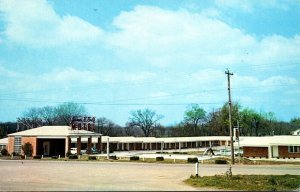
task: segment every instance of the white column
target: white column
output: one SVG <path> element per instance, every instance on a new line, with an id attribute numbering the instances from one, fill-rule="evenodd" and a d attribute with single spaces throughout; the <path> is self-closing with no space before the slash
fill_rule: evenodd
<path id="1" fill-rule="evenodd" d="M 161 154 L 163 152 L 164 144 L 165 143 L 161 142 Z"/>
<path id="2" fill-rule="evenodd" d="M 270 146 L 268 146 L 268 158 L 271 159 L 272 157 L 272 147 Z"/>
<path id="3" fill-rule="evenodd" d="M 65 153 L 67 153 L 69 149 L 68 150 L 69 142 L 69 138 L 67 136 L 65 139 Z"/>
<path id="4" fill-rule="evenodd" d="M 107 159 L 109 159 L 109 137 L 107 137 Z"/>

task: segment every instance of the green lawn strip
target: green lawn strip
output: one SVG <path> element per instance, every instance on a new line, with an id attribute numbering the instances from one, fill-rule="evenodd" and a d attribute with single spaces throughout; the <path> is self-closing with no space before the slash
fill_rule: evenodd
<path id="1" fill-rule="evenodd" d="M 184 182 L 195 187 L 215 188 L 220 189 L 236 190 L 259 191 L 282 190 L 292 190 L 299 189 L 300 185 L 300 175 L 235 175 L 231 177 L 227 177 L 222 175 L 218 175 L 214 176 L 210 176 L 198 177 L 192 176 Z"/>

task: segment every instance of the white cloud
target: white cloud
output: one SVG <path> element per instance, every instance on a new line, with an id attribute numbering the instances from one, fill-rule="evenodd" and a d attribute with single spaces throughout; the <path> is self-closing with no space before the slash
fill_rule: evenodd
<path id="1" fill-rule="evenodd" d="M 30 75 L 11 71 L 1 66 L 0 67 L 0 76 L 6 79 L 5 83 L 1 83 L 3 87 L 10 87 L 10 91 L 16 90 L 23 91 L 36 91 L 45 89 L 45 84 L 48 89 L 57 88 L 58 90 L 62 90 L 66 88 L 73 88 L 77 86 L 82 87 L 86 86 L 105 85 L 113 86 L 115 84 L 121 85 L 124 84 L 133 84 L 146 82 L 153 79 L 157 76 L 155 74 L 148 72 L 128 72 L 117 70 L 111 70 L 93 71 L 77 69 L 71 67 L 56 69 L 52 71 L 38 75 Z"/>
<path id="2" fill-rule="evenodd" d="M 266 36 L 260 39 L 228 24 L 208 15 L 206 11 L 203 13 L 193 13 L 182 9 L 177 11 L 165 10 L 157 7 L 141 6 L 136 6 L 134 10 L 123 12 L 115 18 L 113 23 L 117 30 L 109 34 L 107 43 L 119 55 L 121 60 L 131 61 L 132 65 L 148 64 L 166 68 L 171 67 L 179 69 L 192 67 L 200 69 L 206 68 L 219 69 L 239 67 L 248 68 L 252 70 L 262 69 L 258 67 L 254 68 L 250 66 L 271 64 L 280 65 L 295 63 L 300 61 L 300 41 L 299 35 L 289 38 L 278 35 Z"/>
<path id="3" fill-rule="evenodd" d="M 15 77 L 19 75 L 18 73 L 11 70 L 9 70 L 0 65 L 0 77 L 4 79 L 5 78 L 11 78 Z"/>
<path id="4" fill-rule="evenodd" d="M 300 83 L 299 82 L 297 79 L 289 77 L 281 76 L 273 76 L 271 77 L 270 77 L 266 79 L 261 82 L 262 86 L 272 86 L 281 85 L 285 86 L 287 85 Z"/>
<path id="5" fill-rule="evenodd" d="M 237 59 L 235 55 L 241 49 L 245 49 L 253 46 L 256 42 L 255 38 L 242 32 L 238 29 L 234 28 L 219 20 L 210 18 L 203 14 L 191 13 L 185 10 L 173 11 L 164 10 L 156 7 L 136 6 L 134 10 L 122 13 L 114 20 L 113 24 L 119 30 L 110 36 L 109 41 L 113 48 L 117 49 L 128 56 L 141 58 L 145 61 L 154 65 L 161 65 L 165 66 L 174 63 L 207 65 L 211 63 L 226 64 L 234 62 Z"/>
<path id="6" fill-rule="evenodd" d="M 54 70 L 54 71 L 49 73 L 43 74 L 37 77 L 38 78 L 48 84 L 50 83 L 61 84 L 61 83 L 66 84 L 71 84 L 72 82 L 76 83 L 85 84 L 93 83 L 94 82 L 99 81 L 99 79 L 98 75 L 94 72 L 89 71 L 85 70 L 79 70 L 69 67 L 67 68 Z"/>
<path id="7" fill-rule="evenodd" d="M 259 86 L 260 82 L 258 78 L 257 77 L 249 76 L 243 76 L 236 74 L 235 74 L 230 78 L 232 78 L 231 85 L 232 83 L 232 88 L 250 87 L 254 87 Z"/>
<path id="8" fill-rule="evenodd" d="M 47 1 L 43 0 L 24 1 L 12 0 L 1 0 L 1 5 L 0 10 L 3 14 L 6 22 L 6 28 L 4 33 L 10 41 L 27 46 L 37 48 L 51 47 L 65 45 L 70 46 L 70 43 L 75 43 L 88 44 L 96 40 L 100 40 L 103 33 L 101 29 L 77 17 L 68 15 L 62 17 L 58 15 Z"/>
<path id="9" fill-rule="evenodd" d="M 249 61 L 252 61 L 252 63 L 260 64 L 269 63 L 273 63 L 282 64 L 286 63 L 290 64 L 292 62 L 299 62 L 300 60 L 300 36 L 298 35 L 292 38 L 287 38 L 277 35 L 271 35 L 273 36 L 268 36 L 261 40 L 259 44 L 255 47 L 257 48 L 251 51 L 252 53 L 252 58 L 250 55 Z"/>

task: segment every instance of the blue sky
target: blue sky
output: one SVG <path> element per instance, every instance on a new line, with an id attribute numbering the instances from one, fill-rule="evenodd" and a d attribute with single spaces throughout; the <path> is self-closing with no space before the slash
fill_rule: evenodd
<path id="1" fill-rule="evenodd" d="M 277 119 L 287 121 L 300 115 L 300 0 L 243 1 L 235 0 L 185 0 L 144 1 L 130 0 L 114 1 L 96 0 L 34 0 L 30 1 L 0 0 L 0 101 L 1 105 L 0 121 L 14 121 L 25 110 L 31 107 L 54 106 L 62 102 L 75 102 L 84 104 L 90 114 L 99 117 L 104 116 L 121 125 L 125 124 L 131 110 L 149 108 L 165 116 L 161 123 L 168 125 L 181 122 L 188 103 L 197 103 L 208 112 L 220 107 L 227 101 L 227 84 L 224 72 L 228 67 L 234 74 L 232 78 L 232 99 L 243 106 L 266 112 L 273 111 L 276 115 Z"/>

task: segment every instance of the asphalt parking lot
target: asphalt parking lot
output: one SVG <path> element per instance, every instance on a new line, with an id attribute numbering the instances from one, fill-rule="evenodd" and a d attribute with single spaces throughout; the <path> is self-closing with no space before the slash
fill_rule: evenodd
<path id="1" fill-rule="evenodd" d="M 91 191 L 98 190 L 112 191 L 119 190 L 169 190 L 173 191 L 180 190 L 198 190 L 185 184 L 183 180 L 188 178 L 190 175 L 195 173 L 195 164 L 168 164 L 120 162 L 102 162 L 80 161 L 50 161 L 28 160 L 23 161 L 17 160 L 0 160 L 0 190 L 5 191 L 29 190 L 31 191 L 52 190 L 56 191 L 73 190 Z M 298 165 L 245 165 L 235 165 L 233 168 L 233 174 L 295 174 L 300 175 L 300 166 Z M 212 175 L 225 173 L 229 165 L 205 165 L 200 164 L 200 176 L 207 175 Z"/>

